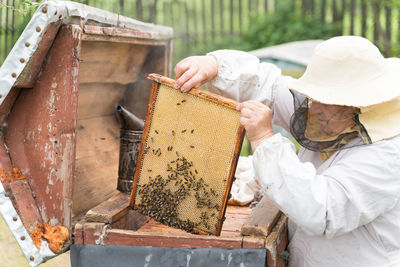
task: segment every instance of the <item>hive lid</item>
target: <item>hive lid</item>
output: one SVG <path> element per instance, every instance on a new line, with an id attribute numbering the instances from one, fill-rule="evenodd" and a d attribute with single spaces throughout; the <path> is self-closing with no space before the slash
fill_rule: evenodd
<path id="1" fill-rule="evenodd" d="M 65 1 L 45 1 L 37 10 L 0 68 L 0 163 L 0 167 L 10 171 L 15 166 L 19 167 L 29 178 L 9 183 L 0 183 L 0 212 L 23 251 L 30 265 L 35 267 L 45 260 L 57 255 L 47 248 L 37 249 L 29 235 L 38 223 L 45 222 L 55 225 L 60 224 L 71 230 L 71 204 L 74 173 L 78 87 L 79 83 L 79 56 L 83 31 L 90 30 L 94 34 L 100 34 L 112 36 L 132 37 L 142 39 L 167 40 L 172 39 L 172 28 L 142 22 L 78 3 Z M 94 33 L 95 27 L 87 25 L 100 25 L 108 32 Z M 34 88 L 20 90 L 25 93 L 21 96 L 19 88 Z M 58 84 L 64 84 L 63 88 L 55 88 Z"/>
<path id="2" fill-rule="evenodd" d="M 151 73 L 148 78 L 154 80 L 136 169 L 131 198 L 131 205 L 142 213 L 151 217 L 162 223 L 183 229 L 190 232 L 219 235 L 221 230 L 228 198 L 244 135 L 244 129 L 239 120 L 240 112 L 236 110 L 237 102 L 195 87 L 186 94 L 173 88 L 174 80 Z"/>

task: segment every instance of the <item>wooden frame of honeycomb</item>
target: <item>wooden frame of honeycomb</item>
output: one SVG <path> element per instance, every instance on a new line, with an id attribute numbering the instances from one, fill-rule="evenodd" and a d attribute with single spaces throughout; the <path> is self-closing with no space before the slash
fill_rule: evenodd
<path id="1" fill-rule="evenodd" d="M 173 88 L 174 80 L 155 74 L 151 74 L 147 77 L 153 81 L 146 120 L 131 195 L 130 206 L 162 223 L 173 227 L 177 227 L 192 233 L 220 235 L 227 203 L 244 135 L 244 127 L 239 123 L 240 112 L 236 110 L 237 102 L 198 88 L 191 89 L 187 94 Z"/>

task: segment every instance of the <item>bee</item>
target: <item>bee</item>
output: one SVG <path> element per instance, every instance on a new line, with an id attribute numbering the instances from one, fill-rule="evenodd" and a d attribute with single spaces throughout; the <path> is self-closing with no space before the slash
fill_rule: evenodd
<path id="1" fill-rule="evenodd" d="M 186 129 L 185 129 L 181 131 L 181 133 L 185 133 L 186 131 Z"/>
<path id="2" fill-rule="evenodd" d="M 175 136 L 175 132 L 176 131 L 172 130 L 172 135 Z"/>
<path id="3" fill-rule="evenodd" d="M 194 133 L 194 129 L 192 129 L 191 132 L 192 135 Z"/>
<path id="4" fill-rule="evenodd" d="M 184 99 L 181 101 L 182 103 L 186 102 L 186 99 Z"/>
<path id="5" fill-rule="evenodd" d="M 195 146 L 194 145 L 190 145 L 191 148 L 195 148 Z"/>
<path id="6" fill-rule="evenodd" d="M 177 105 L 181 105 L 180 101 L 179 103 L 178 101 Z"/>
<path id="7" fill-rule="evenodd" d="M 160 134 L 159 133 L 156 129 L 155 132 L 156 134 Z"/>
<path id="8" fill-rule="evenodd" d="M 195 168 L 195 173 L 198 174 L 197 168 L 196 170 Z"/>
<path id="9" fill-rule="evenodd" d="M 149 169 L 146 171 L 151 172 L 152 172 L 152 169 Z"/>

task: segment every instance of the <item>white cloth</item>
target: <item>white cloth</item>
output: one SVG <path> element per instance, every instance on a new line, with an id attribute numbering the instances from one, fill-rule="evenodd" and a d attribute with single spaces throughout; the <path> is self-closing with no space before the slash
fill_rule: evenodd
<path id="1" fill-rule="evenodd" d="M 400 136 L 368 145 L 356 146 L 338 151 L 323 163 L 318 153 L 302 148 L 297 156 L 293 144 L 287 139 L 278 134 L 260 144 L 252 156 L 256 176 L 260 180 L 264 193 L 270 197 L 289 218 L 289 249 L 290 255 L 289 266 L 326 266 L 330 267 L 345 266 L 359 267 L 380 266 L 400 266 Z M 211 53 L 218 60 L 218 75 L 209 84 L 210 90 L 242 102 L 251 99 L 257 100 L 272 107 L 273 111 L 273 122 L 288 130 L 290 117 L 293 112 L 293 99 L 285 81 L 288 77 L 281 76 L 278 68 L 268 63 L 260 63 L 256 57 L 243 52 L 228 50 L 222 50 Z"/>
<path id="2" fill-rule="evenodd" d="M 252 159 L 252 156 L 245 157 L 241 156 L 238 161 L 237 167 L 235 173 L 235 180 L 232 185 L 231 192 L 231 197 L 227 203 L 233 205 L 238 205 L 243 206 L 248 204 L 255 199 L 257 195 L 260 195 L 261 187 L 259 180 L 255 177 Z"/>

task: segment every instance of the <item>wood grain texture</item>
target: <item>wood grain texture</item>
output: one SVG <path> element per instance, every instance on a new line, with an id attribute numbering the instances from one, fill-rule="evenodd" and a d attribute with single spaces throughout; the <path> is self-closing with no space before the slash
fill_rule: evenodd
<path id="1" fill-rule="evenodd" d="M 82 44 L 80 76 L 80 83 L 114 83 L 127 84 L 136 81 L 146 58 L 149 49 L 148 46 L 132 43 L 133 44 L 107 41 L 98 41 L 94 42 L 84 41 Z"/>
<path id="2" fill-rule="evenodd" d="M 275 205 L 268 197 L 264 196 L 253 211 L 251 215 L 242 227 L 241 234 L 247 236 L 268 236 L 272 229 L 276 223 L 280 216 L 281 212 Z"/>
<path id="3" fill-rule="evenodd" d="M 94 118 L 78 120 L 76 145 L 75 178 L 75 184 L 73 194 L 73 214 L 85 213 L 85 212 L 106 200 L 116 193 L 118 170 L 119 148 L 119 127 L 113 115 L 109 116 L 99 117 Z"/>
<path id="4" fill-rule="evenodd" d="M 265 247 L 267 250 L 267 254 L 268 266 L 275 267 L 282 267 L 286 266 L 286 260 L 279 255 L 287 248 L 288 242 L 288 218 L 282 213 L 277 222 L 270 233 L 266 238 Z"/>
<path id="5" fill-rule="evenodd" d="M 79 56 L 81 44 L 81 28 L 75 25 L 66 25 L 61 27 L 48 53 L 41 70 L 41 74 L 34 85 L 33 89 L 22 89 L 12 108 L 11 112 L 7 119 L 8 126 L 5 132 L 5 142 L 8 148 L 12 164 L 20 168 L 23 173 L 27 175 L 43 222 L 59 223 L 70 229 L 71 225 L 71 206 L 75 161 L 76 128 L 77 114 L 79 77 L 78 73 L 80 61 L 74 56 Z"/>
<path id="6" fill-rule="evenodd" d="M 224 248 L 242 248 L 242 237 L 220 237 L 200 235 L 193 235 L 189 236 L 185 235 L 171 235 L 166 233 L 142 232 L 135 232 L 117 229 L 107 230 L 107 234 L 104 238 L 104 245 L 119 245 L 142 246 L 169 247 L 201 247 Z M 86 237 L 85 242 L 86 244 Z"/>
<path id="7" fill-rule="evenodd" d="M 223 201 L 221 210 L 219 214 L 220 221 L 215 234 L 218 235 L 220 234 L 222 227 L 228 201 L 232 185 L 235 172 L 240 154 L 241 149 L 245 132 L 244 128 L 241 124 L 237 131 L 236 136 L 236 140 L 235 144 L 234 152 L 229 173 L 228 178 L 227 185 L 229 185 L 225 188 L 224 199 L 226 201 Z"/>
<path id="8" fill-rule="evenodd" d="M 80 83 L 79 88 L 78 113 L 78 120 L 88 119 L 97 117 L 114 115 L 116 105 L 122 100 L 125 89 L 124 85 L 117 83 Z"/>
<path id="9" fill-rule="evenodd" d="M 17 211 L 25 227 L 29 233 L 35 230 L 38 223 L 42 223 L 42 220 L 30 187 L 27 180 L 21 180 L 13 182 L 9 184 L 12 195 L 13 204 Z"/>
<path id="10" fill-rule="evenodd" d="M 115 222 L 128 214 L 129 200 L 129 195 L 119 192 L 107 200 L 103 202 L 97 206 L 89 210 L 84 217 L 86 221 L 91 222 L 111 223 Z"/>

